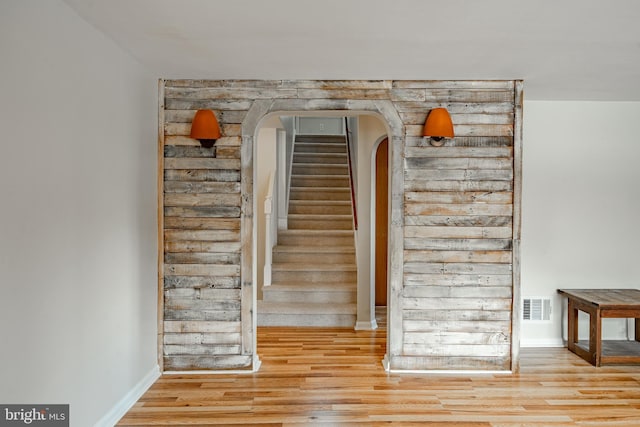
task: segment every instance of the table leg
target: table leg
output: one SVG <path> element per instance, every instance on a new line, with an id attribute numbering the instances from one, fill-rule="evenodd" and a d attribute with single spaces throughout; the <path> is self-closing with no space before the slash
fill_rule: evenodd
<path id="1" fill-rule="evenodd" d="M 601 364 L 602 349 L 601 334 L 601 314 L 600 309 L 597 309 L 590 313 L 590 335 L 589 352 L 591 353 L 592 363 L 598 368 Z"/>
<path id="2" fill-rule="evenodd" d="M 573 300 L 569 297 L 568 304 L 568 339 L 567 346 L 569 350 L 575 352 L 576 344 L 578 340 L 578 310 L 575 306 Z"/>

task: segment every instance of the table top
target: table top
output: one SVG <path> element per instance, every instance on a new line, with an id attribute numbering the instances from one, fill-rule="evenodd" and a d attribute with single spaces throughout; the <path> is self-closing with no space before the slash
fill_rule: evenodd
<path id="1" fill-rule="evenodd" d="M 606 309 L 621 308 L 638 308 L 640 305 L 640 290 L 628 288 L 630 289 L 558 289 L 559 293 L 571 298 Z"/>

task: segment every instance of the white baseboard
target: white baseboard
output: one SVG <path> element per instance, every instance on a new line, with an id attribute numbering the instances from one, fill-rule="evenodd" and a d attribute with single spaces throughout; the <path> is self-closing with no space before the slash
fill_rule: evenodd
<path id="1" fill-rule="evenodd" d="M 114 427 L 118 422 L 151 386 L 160 376 L 159 366 L 156 365 L 135 387 L 131 390 L 108 412 L 95 424 L 95 427 Z"/>
<path id="2" fill-rule="evenodd" d="M 520 345 L 521 348 L 530 348 L 541 347 L 539 348 L 548 347 L 565 347 L 566 345 L 564 341 L 560 338 L 553 339 L 522 339 Z"/>
<path id="3" fill-rule="evenodd" d="M 388 356 L 388 354 L 385 354 L 385 355 L 381 362 L 383 367 L 386 372 L 390 372 L 390 362 Z"/>
<path id="4" fill-rule="evenodd" d="M 354 329 L 357 330 L 374 330 L 378 328 L 378 326 L 376 320 L 374 319 L 375 320 L 367 321 L 357 321 Z"/>

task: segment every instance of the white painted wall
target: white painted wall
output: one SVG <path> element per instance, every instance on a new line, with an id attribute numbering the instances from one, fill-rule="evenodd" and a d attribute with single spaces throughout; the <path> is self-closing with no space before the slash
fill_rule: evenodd
<path id="1" fill-rule="evenodd" d="M 375 311 L 373 262 L 371 247 L 375 244 L 374 235 L 375 227 L 373 211 L 371 207 L 374 199 L 372 192 L 372 178 L 375 173 L 374 163 L 372 162 L 374 150 L 379 139 L 388 133 L 383 120 L 377 116 L 369 115 L 359 115 L 358 125 L 357 168 L 357 184 L 356 193 L 357 201 L 358 229 L 356 233 L 356 244 L 358 284 L 357 318 L 356 329 L 369 329 L 377 327 L 375 320 Z"/>
<path id="2" fill-rule="evenodd" d="M 265 234 L 266 228 L 264 210 L 264 201 L 268 192 L 269 174 L 276 171 L 276 141 L 277 123 L 265 123 L 265 125 L 258 130 L 256 140 L 254 166 L 255 164 L 255 188 L 256 196 L 254 210 L 257 223 L 257 233 L 256 248 L 253 249 L 257 254 L 257 267 L 255 272 L 258 286 L 257 289 L 257 299 L 261 300 L 264 281 L 265 243 Z M 277 207 L 274 204 L 273 209 Z"/>
<path id="3" fill-rule="evenodd" d="M 640 102 L 562 102 L 528 101 L 524 107 L 522 259 L 522 295 L 551 297 L 553 306 L 551 323 L 522 323 L 522 345 L 548 345 L 561 344 L 561 324 L 566 338 L 566 303 L 556 293 L 557 288 L 597 288 L 640 287 L 639 253 L 640 229 L 638 222 L 640 211 L 640 141 Z M 611 338 L 626 336 L 625 321 L 606 319 L 604 336 Z M 586 322 L 581 322 L 582 328 L 586 337 Z"/>
<path id="4" fill-rule="evenodd" d="M 118 412 L 117 407 L 156 374 L 156 192 L 155 188 L 156 98 L 155 79 L 115 45 L 83 21 L 60 0 L 6 0 L 0 3 L 0 94 L 0 125 L 2 132 L 0 163 L 0 337 L 1 341 L 0 403 L 71 403 L 72 426 L 91 426 Z M 557 287 L 638 287 L 640 280 L 637 263 L 640 234 L 637 219 L 640 208 L 640 183 L 639 103 L 609 103 L 529 101 L 525 103 L 522 270 L 522 296 L 549 296 L 554 302 L 553 321 L 547 324 L 523 324 L 523 345 L 546 345 L 560 342 L 562 320 Z M 366 182 L 370 154 L 360 153 L 359 182 Z M 624 335 L 624 322 L 613 322 L 605 332 L 612 336 Z M 363 230 L 370 225 L 361 208 L 359 238 L 368 239 Z M 369 188 L 359 187 L 359 198 L 370 198 Z M 377 135 L 369 139 L 361 128 L 359 140 L 374 143 Z"/>
<path id="5" fill-rule="evenodd" d="M 71 426 L 111 425 L 127 398 L 135 399 L 136 385 L 142 388 L 157 375 L 156 344 L 156 245 L 156 140 L 157 80 L 128 55 L 58 0 L 3 0 L 0 4 L 0 127 L 1 131 L 0 178 L 0 403 L 71 404 Z"/>

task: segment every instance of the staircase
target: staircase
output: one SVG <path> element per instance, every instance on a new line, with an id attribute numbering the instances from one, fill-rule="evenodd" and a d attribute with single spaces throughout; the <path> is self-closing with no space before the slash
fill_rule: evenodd
<path id="1" fill-rule="evenodd" d="M 263 288 L 263 300 L 258 301 L 258 326 L 311 326 L 354 327 L 356 319 L 356 267 L 351 199 L 346 140 L 344 136 L 298 136 L 294 144 L 288 216 L 288 229 L 278 231 L 278 245 L 273 248 L 272 285 Z"/>

